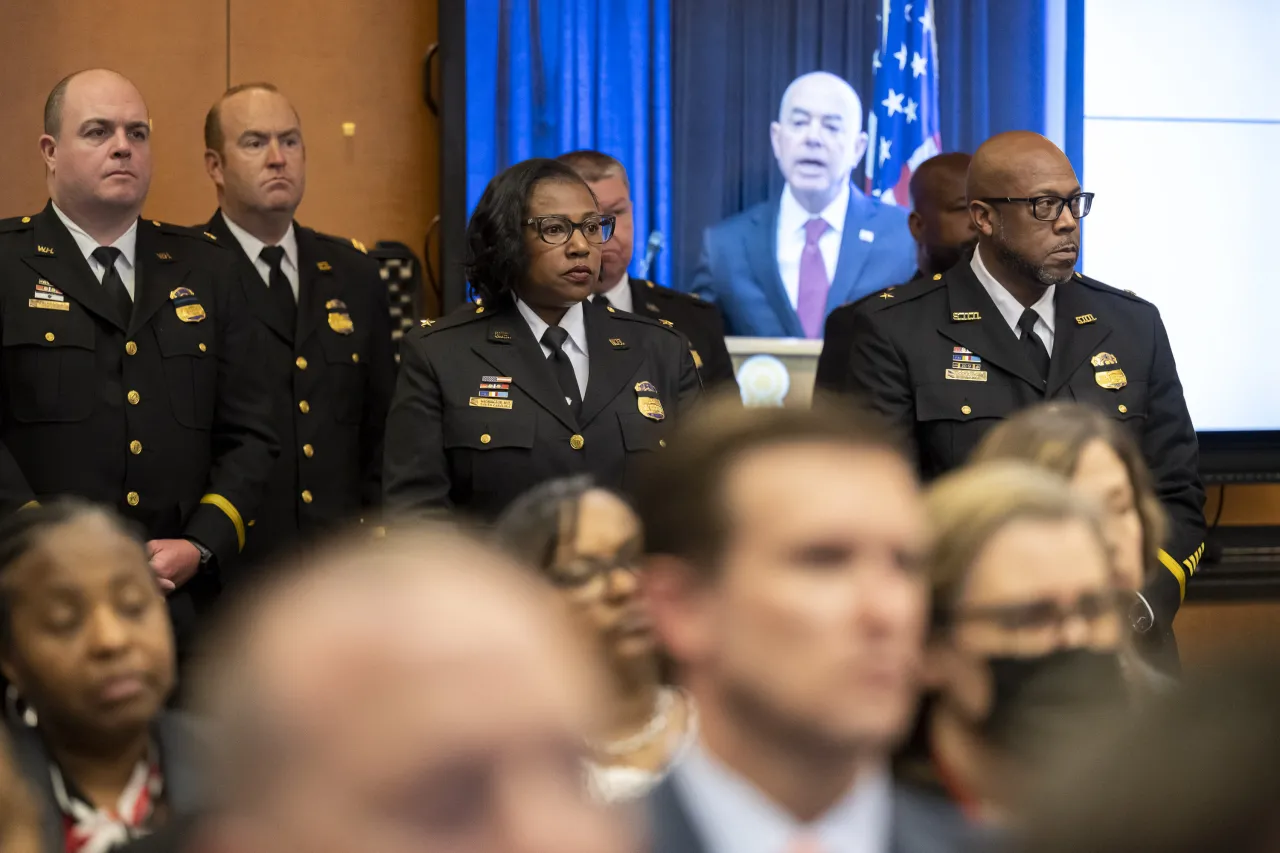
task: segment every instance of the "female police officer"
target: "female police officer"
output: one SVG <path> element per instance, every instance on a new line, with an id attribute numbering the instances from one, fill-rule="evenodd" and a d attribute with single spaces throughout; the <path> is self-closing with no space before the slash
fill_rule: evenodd
<path id="1" fill-rule="evenodd" d="M 516 496 L 546 479 L 585 472 L 603 486 L 628 491 L 644 461 L 665 447 L 667 434 L 700 394 L 700 382 L 686 339 L 663 323 L 585 301 L 600 270 L 602 244 L 612 235 L 613 217 L 601 215 L 590 188 L 571 168 L 551 160 L 533 159 L 512 166 L 490 182 L 467 225 L 467 276 L 481 299 L 409 334 L 403 341 L 398 384 L 388 417 L 384 465 L 384 497 L 390 509 L 454 508 L 490 520 Z"/>

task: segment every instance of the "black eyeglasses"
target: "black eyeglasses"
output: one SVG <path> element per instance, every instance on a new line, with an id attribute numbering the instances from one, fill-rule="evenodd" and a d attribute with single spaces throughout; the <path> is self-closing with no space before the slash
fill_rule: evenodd
<path id="1" fill-rule="evenodd" d="M 638 558 L 634 555 L 620 554 L 611 560 L 585 557 L 576 558 L 564 565 L 547 569 L 547 575 L 553 585 L 565 589 L 579 589 L 587 586 L 597 578 L 610 579 L 615 571 L 622 571 L 633 575 L 639 572 Z"/>
<path id="2" fill-rule="evenodd" d="M 1117 616 L 1126 611 L 1132 603 L 1132 594 L 1109 590 L 1083 594 L 1072 604 L 1064 606 L 1054 600 L 1042 600 L 1018 604 L 977 606 L 969 608 L 958 608 L 951 613 L 951 620 L 958 622 L 987 622 L 1009 631 L 1028 631 L 1059 627 L 1072 618 L 1079 617 L 1087 623 L 1092 624 L 1103 618 Z"/>
<path id="3" fill-rule="evenodd" d="M 979 201 L 993 204 L 1000 203 L 1026 203 L 1030 205 L 1035 219 L 1043 221 L 1056 221 L 1060 216 L 1064 208 L 1069 204 L 1073 218 L 1080 219 L 1088 215 L 1095 194 L 1090 192 L 1082 192 L 1067 198 L 1050 195 L 1024 198 L 1004 197 L 980 198 Z"/>
<path id="4" fill-rule="evenodd" d="M 614 231 L 616 217 L 612 215 L 587 216 L 582 222 L 574 222 L 566 217 L 558 215 L 549 215 L 526 219 L 524 226 L 536 226 L 540 239 L 551 245 L 562 245 L 570 240 L 574 231 L 578 229 L 589 243 L 599 245 L 609 241 Z"/>

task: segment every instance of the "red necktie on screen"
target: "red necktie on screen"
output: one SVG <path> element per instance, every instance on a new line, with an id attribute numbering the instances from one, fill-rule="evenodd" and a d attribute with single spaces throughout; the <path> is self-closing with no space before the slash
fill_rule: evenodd
<path id="1" fill-rule="evenodd" d="M 830 227 L 822 218 L 809 219 L 805 226 L 806 242 L 800 261 L 797 312 L 806 338 L 818 338 L 822 336 L 825 310 L 830 284 L 824 260 L 819 247 L 819 239 Z"/>

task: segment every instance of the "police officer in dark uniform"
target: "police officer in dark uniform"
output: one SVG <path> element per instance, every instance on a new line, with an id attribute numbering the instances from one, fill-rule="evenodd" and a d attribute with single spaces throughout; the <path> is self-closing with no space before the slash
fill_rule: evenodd
<path id="1" fill-rule="evenodd" d="M 576 172 L 557 161 L 534 159 L 517 164 L 493 179 L 478 203 L 467 229 L 468 278 L 483 299 L 407 335 L 402 344 L 398 381 L 387 423 L 383 490 L 389 509 L 455 508 L 486 519 L 494 518 L 513 498 L 546 479 L 587 472 L 602 486 L 626 491 L 641 468 L 665 447 L 669 434 L 702 393 L 687 339 L 668 325 L 586 300 L 599 274 L 601 247 L 610 236 L 614 218 L 600 214 L 591 190 Z"/>
<path id="2" fill-rule="evenodd" d="M 975 155 L 969 174 L 968 198 L 980 241 L 970 260 L 943 273 L 884 292 L 863 311 L 855 312 L 845 386 L 903 427 L 913 439 L 924 476 L 933 477 L 963 463 L 989 427 L 1019 410 L 1048 399 L 1072 399 L 1095 406 L 1132 429 L 1156 482 L 1157 492 L 1172 521 L 1172 531 L 1159 557 L 1166 569 L 1145 590 L 1158 625 L 1167 630 L 1203 553 L 1204 522 L 1196 436 L 1183 395 L 1168 337 L 1156 307 L 1136 296 L 1073 272 L 1079 245 L 1078 220 L 1088 213 L 1093 195 L 1082 192 L 1069 161 L 1054 144 L 1034 133 L 1014 132 L 992 137 Z"/>
<path id="3" fill-rule="evenodd" d="M 130 82 L 112 71 L 91 70 L 64 79 L 49 95 L 41 141 L 51 199 L 42 212 L 0 222 L 0 504 L 9 511 L 55 496 L 74 495 L 112 506 L 146 533 L 152 567 L 168 596 L 180 640 L 186 638 L 198 611 L 210 604 L 220 588 L 219 572 L 235 564 L 278 446 L 270 425 L 270 404 L 259 378 L 258 336 L 238 285 L 233 255 L 202 232 L 138 218 L 151 177 L 149 120 L 141 96 Z"/>
<path id="4" fill-rule="evenodd" d="M 389 308 L 377 265 L 358 242 L 322 234 L 292 221 L 305 189 L 305 148 L 299 119 L 291 103 L 271 84 L 255 83 L 232 88 L 210 110 L 205 123 L 206 167 L 216 187 L 220 209 L 205 227 L 236 253 L 249 307 L 264 327 L 264 356 L 260 370 L 270 388 L 281 451 L 247 542 L 244 565 L 248 567 L 338 523 L 364 518 L 370 522 L 381 501 L 382 445 L 394 374 Z"/>
<path id="5" fill-rule="evenodd" d="M 596 196 L 602 213 L 616 217 L 615 232 L 603 248 L 600 280 L 594 285 L 592 300 L 657 320 L 668 320 L 691 341 L 695 363 L 706 387 L 710 390 L 726 384 L 733 389 L 737 387 L 732 361 L 726 346 L 722 316 L 715 306 L 696 297 L 627 274 L 634 247 L 633 206 L 628 175 L 622 163 L 609 155 L 594 150 L 579 150 L 559 156 L 558 160 L 573 168 L 588 184 Z"/>
<path id="6" fill-rule="evenodd" d="M 953 152 L 938 155 L 922 163 L 913 173 L 909 185 L 912 207 L 908 220 L 910 231 L 917 245 L 917 269 L 911 281 L 945 272 L 969 254 L 976 244 L 977 233 L 968 209 L 966 189 L 967 173 L 971 158 L 967 153 Z M 888 298 L 877 291 L 831 311 L 825 323 L 822 349 L 815 373 L 815 392 L 841 392 L 847 374 L 854 314 Z"/>

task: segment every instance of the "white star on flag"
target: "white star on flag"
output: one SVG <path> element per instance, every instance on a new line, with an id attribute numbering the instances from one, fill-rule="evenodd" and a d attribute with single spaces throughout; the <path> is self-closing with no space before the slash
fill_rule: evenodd
<path id="1" fill-rule="evenodd" d="M 918 53 L 914 53 L 911 62 L 913 77 L 918 77 L 922 76 L 926 73 L 927 65 L 927 59 Z"/>
<path id="2" fill-rule="evenodd" d="M 930 3 L 926 8 L 924 13 L 918 19 L 922 27 L 924 33 L 928 33 L 934 31 L 935 27 L 934 22 L 932 4 Z"/>
<path id="3" fill-rule="evenodd" d="M 908 99 L 907 104 L 903 111 L 906 116 L 906 120 L 909 125 L 917 119 L 916 112 L 918 105 L 914 100 Z"/>
<path id="4" fill-rule="evenodd" d="M 899 51 L 893 54 L 893 57 L 899 61 L 899 70 L 904 70 L 907 60 L 907 48 L 904 42 Z"/>
<path id="5" fill-rule="evenodd" d="M 890 88 L 886 99 L 882 101 L 882 105 L 886 107 L 888 116 L 891 117 L 897 113 L 903 111 L 903 102 L 904 94 L 895 93 L 893 89 Z"/>
<path id="6" fill-rule="evenodd" d="M 873 52 L 873 69 L 880 69 L 882 65 L 880 60 L 879 53 L 878 49 Z"/>
<path id="7" fill-rule="evenodd" d="M 904 14 L 906 22 L 911 22 L 912 20 L 911 14 L 913 6 L 913 4 L 906 4 L 904 10 Z"/>
<path id="8" fill-rule="evenodd" d="M 884 162 L 890 157 L 891 141 L 881 136 L 879 143 L 879 154 L 878 158 L 880 166 L 883 166 Z"/>

